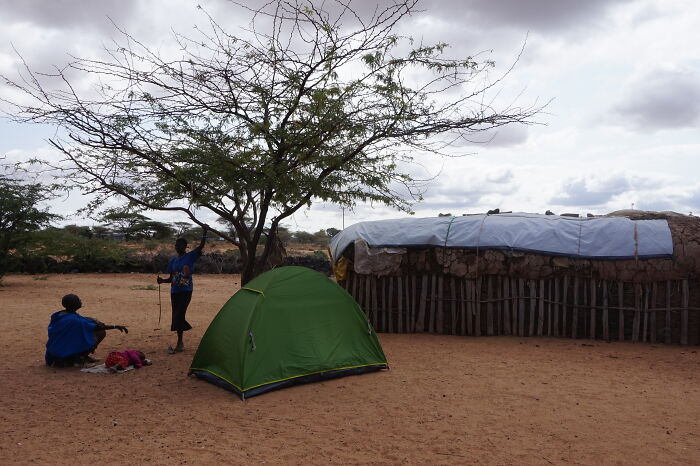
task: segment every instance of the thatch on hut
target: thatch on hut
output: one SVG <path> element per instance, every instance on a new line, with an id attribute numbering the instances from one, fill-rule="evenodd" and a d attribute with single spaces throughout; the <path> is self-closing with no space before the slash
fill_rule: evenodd
<path id="1" fill-rule="evenodd" d="M 334 237 L 331 247 L 336 279 L 354 296 L 378 330 L 388 332 L 426 332 L 466 335 L 492 335 L 547 336 L 692 344 L 700 344 L 700 218 L 667 212 L 619 211 L 606 216 L 581 218 L 517 213 L 362 222 L 351 226 Z"/>

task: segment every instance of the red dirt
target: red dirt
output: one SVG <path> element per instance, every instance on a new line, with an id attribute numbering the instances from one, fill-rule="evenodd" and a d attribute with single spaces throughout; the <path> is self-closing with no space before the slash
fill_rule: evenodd
<path id="1" fill-rule="evenodd" d="M 0 372 L 0 464 L 144 464 L 247 464 L 254 463 L 295 464 L 358 463 L 393 464 L 700 464 L 700 359 L 699 348 L 561 339 L 502 337 L 458 337 L 427 335 L 379 335 L 392 370 L 278 390 L 241 402 L 235 395 L 185 374 L 196 346 L 212 317 L 238 287 L 238 276 L 198 276 L 188 319 L 195 328 L 186 334 L 186 352 L 169 357 L 164 350 L 174 341 L 169 331 L 169 304 L 164 286 L 162 329 L 154 332 L 158 316 L 158 291 L 139 289 L 155 283 L 153 275 L 91 275 L 7 276 L 0 288 L 0 309 L 3 315 Z M 73 369 L 54 369 L 43 366 L 43 352 L 49 315 L 59 308 L 62 294 L 77 292 L 85 305 L 80 313 L 130 327 L 128 336 L 112 330 L 97 352 L 99 358 L 116 349 L 141 349 L 154 361 L 152 366 L 118 375 L 86 374 Z"/>

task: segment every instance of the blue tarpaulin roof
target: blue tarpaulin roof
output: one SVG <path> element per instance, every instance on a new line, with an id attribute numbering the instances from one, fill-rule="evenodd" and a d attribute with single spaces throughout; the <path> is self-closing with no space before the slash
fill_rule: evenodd
<path id="1" fill-rule="evenodd" d="M 582 218 L 522 213 L 509 213 L 492 215 L 483 214 L 458 217 L 411 218 L 361 222 L 347 227 L 331 240 L 331 250 L 334 260 L 338 259 L 344 250 L 357 239 L 362 239 L 372 247 L 438 247 L 476 249 L 506 249 L 588 259 L 622 259 L 670 257 L 673 252 L 672 236 L 666 220 L 633 220 L 623 217 L 600 217 Z"/>

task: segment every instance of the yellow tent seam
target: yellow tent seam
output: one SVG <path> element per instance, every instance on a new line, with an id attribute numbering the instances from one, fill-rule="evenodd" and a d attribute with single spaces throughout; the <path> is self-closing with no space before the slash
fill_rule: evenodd
<path id="1" fill-rule="evenodd" d="M 241 392 L 243 392 L 262 386 L 280 382 L 310 375 L 333 371 L 371 366 L 383 364 L 387 366 L 387 362 L 376 362 L 378 363 L 373 363 L 361 365 L 343 367 L 312 372 L 297 375 L 277 380 L 271 381 L 248 387 L 244 389 L 226 378 L 212 371 L 207 369 L 191 367 L 189 371 L 197 370 L 207 372 L 222 379 L 236 388 Z"/>
<path id="2" fill-rule="evenodd" d="M 341 367 L 339 368 L 327 369 L 293 376 L 277 380 L 265 382 L 260 384 L 249 387 L 243 390 L 245 391 L 256 388 L 262 386 L 280 382 L 310 375 L 319 374 L 319 373 L 335 371 L 340 370 L 357 368 L 378 365 L 382 364 L 387 366 L 387 362 L 378 362 L 374 363 L 360 365 Z"/>
<path id="3" fill-rule="evenodd" d="M 195 371 L 193 370 L 207 372 L 225 381 L 230 384 L 236 388 L 241 392 L 245 391 L 236 384 L 224 377 L 212 371 L 207 369 L 201 368 L 190 367 L 190 371 Z"/>
<path id="4" fill-rule="evenodd" d="M 243 287 L 240 289 L 242 289 L 254 292 L 263 295 L 261 296 L 265 296 L 264 292 L 260 290 L 255 289 L 247 287 Z"/>

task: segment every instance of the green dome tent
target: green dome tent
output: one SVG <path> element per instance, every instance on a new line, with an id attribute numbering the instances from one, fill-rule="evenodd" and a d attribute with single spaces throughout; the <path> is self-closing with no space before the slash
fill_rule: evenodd
<path id="1" fill-rule="evenodd" d="M 192 362 L 189 373 L 239 394 L 243 399 L 285 386 L 388 368 L 387 361 L 375 332 L 359 306 L 347 292 L 327 277 L 311 269 L 291 266 L 274 269 L 255 278 L 230 298 L 211 323 L 203 337 Z"/>

